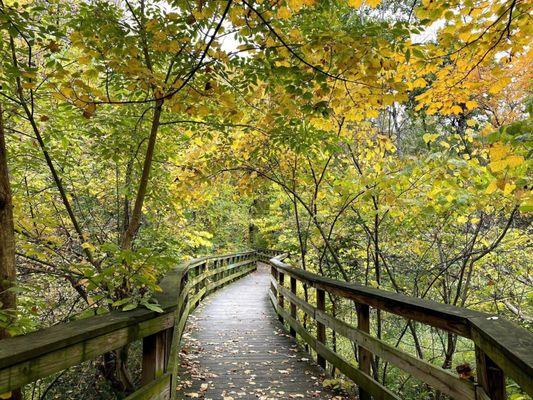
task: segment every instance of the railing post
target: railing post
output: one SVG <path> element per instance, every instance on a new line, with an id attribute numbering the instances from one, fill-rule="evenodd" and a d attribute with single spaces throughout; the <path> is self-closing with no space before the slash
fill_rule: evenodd
<path id="1" fill-rule="evenodd" d="M 194 278 L 196 281 L 196 278 L 200 275 L 201 271 L 200 272 L 200 267 L 199 265 L 195 267 L 194 268 Z M 196 283 L 194 286 L 194 294 L 197 295 L 200 289 L 200 282 L 196 282 Z M 191 305 L 194 309 L 196 307 L 198 303 L 196 302 L 195 304 L 191 304 Z"/>
<path id="2" fill-rule="evenodd" d="M 279 292 L 278 290 L 278 302 L 281 309 L 284 309 L 284 297 L 280 290 Z M 284 286 L 285 274 L 282 272 L 278 272 L 278 280 L 280 287 Z M 279 315 L 279 320 L 282 324 L 284 321 L 283 316 Z"/>
<path id="3" fill-rule="evenodd" d="M 325 311 L 325 291 L 321 289 L 317 289 L 316 292 L 317 300 L 316 298 L 317 305 L 317 309 L 321 311 Z M 317 321 L 317 341 L 325 345 L 326 343 L 326 332 L 325 325 Z M 326 361 L 317 351 L 317 364 L 324 369 L 326 368 Z"/>
<path id="4" fill-rule="evenodd" d="M 272 280 L 275 282 L 279 281 L 278 280 L 277 269 L 274 267 L 276 266 L 271 265 L 271 272 Z M 273 295 L 274 298 L 277 299 L 277 289 L 273 282 L 271 280 L 271 291 Z"/>
<path id="5" fill-rule="evenodd" d="M 170 344 L 172 340 L 172 329 L 166 329 L 155 334 L 143 338 L 143 346 L 142 369 L 141 384 L 144 385 L 161 376 L 165 372 L 168 362 L 170 348 Z"/>
<path id="6" fill-rule="evenodd" d="M 223 261 L 222 259 L 221 266 L 226 268 L 229 263 L 229 258 L 225 258 Z M 226 272 L 224 268 L 221 272 L 219 277 L 221 280 L 225 278 L 226 274 Z"/>
<path id="7" fill-rule="evenodd" d="M 295 277 L 291 276 L 290 279 L 290 289 L 294 296 L 296 296 L 297 282 Z M 297 320 L 297 310 L 296 305 L 295 303 L 291 301 L 290 304 L 290 309 L 291 317 L 296 320 Z M 296 332 L 292 326 L 290 328 L 290 334 L 292 337 L 296 337 Z"/>
<path id="8" fill-rule="evenodd" d="M 211 282 L 213 286 L 213 289 L 216 285 L 217 280 L 218 282 L 218 273 L 211 275 Z M 218 260 L 215 258 L 213 261 L 213 271 L 215 271 L 218 267 Z"/>
<path id="9" fill-rule="evenodd" d="M 475 347 L 476 361 L 476 368 L 478 384 L 485 392 L 491 400 L 505 400 L 506 396 L 505 377 L 503 371 L 477 346 Z"/>
<path id="10" fill-rule="evenodd" d="M 205 278 L 201 281 L 200 285 L 200 289 L 204 289 L 205 287 L 206 291 L 201 297 L 199 300 L 199 302 L 207 296 L 207 288 L 206 288 L 207 284 L 207 279 Z M 208 260 L 206 260 L 204 264 L 202 266 L 200 270 L 200 273 L 203 274 L 207 272 L 208 268 Z"/>
<path id="11" fill-rule="evenodd" d="M 364 304 L 357 304 L 356 308 L 357 312 L 358 329 L 367 333 L 371 332 L 370 331 L 370 309 L 368 305 Z M 370 351 L 361 346 L 358 346 L 359 365 L 359 369 L 368 375 L 370 375 L 371 369 L 371 359 L 372 355 Z M 362 400 L 370 400 L 371 398 L 370 394 L 360 388 L 359 391 L 359 398 Z"/>
<path id="12" fill-rule="evenodd" d="M 229 258 L 228 257 L 226 267 L 232 266 L 234 258 L 233 256 Z M 223 277 L 226 278 L 227 278 L 230 272 L 229 269 L 225 269 Z M 228 283 L 226 282 L 224 285 L 225 285 Z"/>
<path id="13" fill-rule="evenodd" d="M 197 274 L 196 277 L 198 277 L 202 274 L 203 268 L 203 264 L 202 264 L 198 266 L 197 266 L 196 270 Z M 198 294 L 200 291 L 202 286 L 202 282 L 200 280 L 196 285 L 196 289 L 195 294 Z M 195 308 L 199 305 L 200 301 L 200 299 L 199 298 L 194 306 Z"/>
<path id="14" fill-rule="evenodd" d="M 189 270 L 186 270 L 183 275 L 181 282 L 180 291 L 188 284 L 189 280 Z M 189 302 L 190 298 L 190 297 L 189 293 L 185 293 L 185 296 L 183 300 L 182 306 L 180 311 L 180 315 L 185 309 L 185 308 Z"/>
<path id="15" fill-rule="evenodd" d="M 223 266 L 224 268 L 221 273 L 221 277 L 219 278 L 224 279 L 226 277 L 227 271 L 227 266 L 230 265 L 231 261 L 230 261 L 231 259 L 229 257 L 224 259 Z"/>

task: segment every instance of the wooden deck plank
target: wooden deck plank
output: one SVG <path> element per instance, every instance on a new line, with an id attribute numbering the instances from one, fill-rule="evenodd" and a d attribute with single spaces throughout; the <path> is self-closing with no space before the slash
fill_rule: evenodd
<path id="1" fill-rule="evenodd" d="M 189 399 L 197 393 L 203 399 L 256 399 L 260 398 L 277 399 L 331 399 L 338 395 L 324 389 L 321 383 L 324 377 L 321 369 L 310 361 L 310 356 L 301 350 L 281 326 L 273 309 L 270 304 L 268 293 L 270 270 L 265 266 L 260 266 L 257 271 L 212 295 L 190 316 L 188 331 L 184 338 L 180 388 L 178 392 L 178 399 Z"/>

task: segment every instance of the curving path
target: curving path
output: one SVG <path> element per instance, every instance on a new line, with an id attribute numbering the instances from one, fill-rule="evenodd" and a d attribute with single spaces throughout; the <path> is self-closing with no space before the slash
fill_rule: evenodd
<path id="1" fill-rule="evenodd" d="M 269 267 L 260 264 L 257 271 L 229 285 L 208 297 L 189 318 L 188 331 L 185 335 L 182 354 L 181 379 L 178 398 L 183 399 L 197 398 L 230 400 L 247 399 L 344 399 L 326 391 L 322 388 L 323 375 L 318 367 L 309 360 L 309 355 L 298 348 L 294 340 L 287 335 L 279 322 L 268 297 L 269 283 Z"/>

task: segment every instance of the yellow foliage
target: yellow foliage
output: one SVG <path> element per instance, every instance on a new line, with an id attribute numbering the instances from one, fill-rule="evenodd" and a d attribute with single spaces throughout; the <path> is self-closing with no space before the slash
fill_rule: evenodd
<path id="1" fill-rule="evenodd" d="M 348 0 L 348 5 L 351 7 L 355 8 L 359 8 L 361 5 L 363 1 L 364 0 Z"/>
<path id="2" fill-rule="evenodd" d="M 436 140 L 439 136 L 438 134 L 431 134 L 427 133 L 423 135 L 423 139 L 425 143 L 430 143 Z"/>
<path id="3" fill-rule="evenodd" d="M 378 6 L 381 2 L 381 0 L 366 0 L 366 2 L 370 7 L 374 8 Z"/>
<path id="4" fill-rule="evenodd" d="M 286 7 L 280 7 L 277 12 L 277 16 L 282 19 L 286 19 L 290 17 L 291 15 L 291 11 Z"/>

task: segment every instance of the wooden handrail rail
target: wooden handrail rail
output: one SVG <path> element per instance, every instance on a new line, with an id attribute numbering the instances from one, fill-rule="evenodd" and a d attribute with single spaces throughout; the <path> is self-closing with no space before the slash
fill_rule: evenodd
<path id="1" fill-rule="evenodd" d="M 269 252 L 260 253 L 254 250 L 240 253 L 203 257 L 190 260 L 178 266 L 165 275 L 159 285 L 163 291 L 155 296 L 164 312 L 160 313 L 141 308 L 126 312 L 113 311 L 106 314 L 61 324 L 25 335 L 6 339 L 0 341 L 0 394 L 7 392 L 39 379 L 121 347 L 139 339 L 143 339 L 143 387 L 128 397 L 129 400 L 150 398 L 147 393 L 164 398 L 175 398 L 175 389 L 180 341 L 188 316 L 206 295 L 233 280 L 241 277 L 256 269 L 257 254 L 272 256 L 280 252 Z"/>
<path id="2" fill-rule="evenodd" d="M 303 338 L 317 353 L 319 363 L 330 362 L 361 387 L 361 399 L 399 399 L 396 395 L 370 377 L 370 364 L 365 362 L 356 367 L 326 346 L 326 327 L 356 343 L 361 361 L 374 354 L 388 361 L 455 399 L 479 399 L 500 400 L 505 398 L 504 376 L 509 376 L 529 394 L 533 396 L 533 335 L 507 321 L 482 313 L 355 284 L 350 284 L 322 277 L 291 266 L 281 261 L 288 256 L 272 250 L 260 250 L 220 256 L 209 256 L 191 260 L 170 271 L 159 283 L 163 291 L 156 296 L 164 311 L 160 314 L 143 308 L 127 312 L 114 312 L 56 326 L 30 334 L 0 341 L 0 393 L 9 391 L 35 380 L 88 360 L 137 340 L 143 339 L 143 386 L 129 396 L 128 400 L 155 398 L 174 399 L 180 341 L 189 314 L 209 292 L 254 270 L 258 259 L 268 262 L 272 267 L 271 299 L 281 320 L 289 324 L 291 334 Z M 376 308 L 470 338 L 475 343 L 478 375 L 477 385 L 460 379 L 448 370 L 444 370 L 401 351 L 372 336 L 367 328 L 369 319 L 368 307 Z M 357 328 L 327 314 L 325 306 L 325 292 L 352 300 L 357 305 L 358 323 Z M 296 292 L 296 281 L 316 289 L 318 304 L 314 306 L 299 298 Z M 315 339 L 298 321 L 297 308 L 316 320 L 318 334 Z M 290 279 L 290 289 L 285 286 L 287 275 Z"/>
<path id="3" fill-rule="evenodd" d="M 325 358 L 360 385 L 364 394 L 370 392 L 376 398 L 396 398 L 365 372 L 357 370 L 326 347 L 323 338 L 315 338 L 305 331 L 295 316 L 295 306 L 316 320 L 319 327 L 324 325 L 353 341 L 363 350 L 376 354 L 454 398 L 461 399 L 485 399 L 500 400 L 505 398 L 504 376 L 511 377 L 528 395 L 533 396 L 533 334 L 509 321 L 484 313 L 360 285 L 334 280 L 293 267 L 282 261 L 288 256 L 285 254 L 265 260 L 272 266 L 271 300 L 281 319 L 289 324 L 291 332 L 295 331 L 314 348 L 320 360 Z M 478 384 L 473 385 L 454 376 L 450 372 L 439 368 L 400 351 L 382 341 L 372 337 L 366 332 L 328 315 L 323 311 L 323 307 L 314 306 L 297 297 L 295 291 L 296 283 L 291 281 L 291 291 L 284 284 L 284 275 L 316 289 L 318 295 L 325 292 L 352 300 L 356 305 L 375 308 L 457 334 L 472 340 L 475 344 L 477 364 Z M 285 307 L 288 300 L 291 311 L 290 316 Z M 358 319 L 362 318 L 358 308 Z"/>

